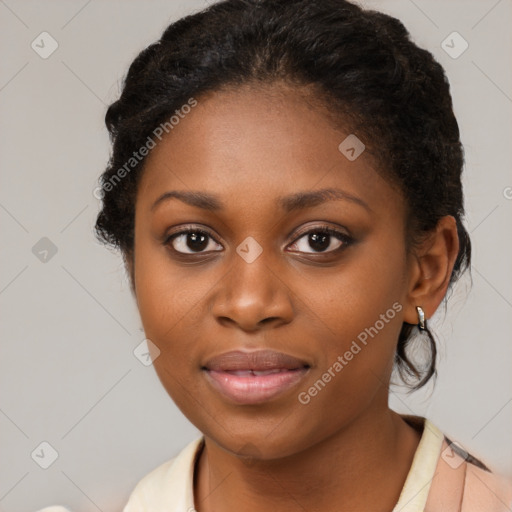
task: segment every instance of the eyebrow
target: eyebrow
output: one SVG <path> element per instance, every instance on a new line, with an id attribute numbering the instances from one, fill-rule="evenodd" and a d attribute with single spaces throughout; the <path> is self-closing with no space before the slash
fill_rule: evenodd
<path id="1" fill-rule="evenodd" d="M 360 198 L 346 192 L 337 188 L 326 188 L 312 191 L 302 191 L 291 195 L 279 197 L 277 201 L 280 207 L 287 213 L 294 211 L 313 207 L 329 201 L 342 200 L 346 200 L 361 206 L 371 213 L 372 210 L 368 204 Z M 198 191 L 168 191 L 161 195 L 151 206 L 151 211 L 153 211 L 161 204 L 171 199 L 177 199 L 191 206 L 214 212 L 222 210 L 225 206 L 217 195 L 207 193 Z"/>

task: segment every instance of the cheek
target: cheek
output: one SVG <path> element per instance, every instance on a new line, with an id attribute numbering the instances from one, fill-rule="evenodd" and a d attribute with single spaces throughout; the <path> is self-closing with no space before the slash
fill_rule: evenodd
<path id="1" fill-rule="evenodd" d="M 155 370 L 165 389 L 181 410 L 189 417 L 195 418 L 198 414 L 197 407 L 201 400 L 201 394 L 197 388 L 197 378 L 200 372 L 199 365 L 203 350 L 202 346 L 208 338 L 204 331 L 204 324 L 208 314 L 207 295 L 221 276 L 206 267 L 196 266 L 181 266 L 171 263 L 165 248 L 161 248 L 142 234 L 137 240 L 135 255 L 135 281 L 138 308 L 146 336 L 157 346 L 160 352 L 153 364 Z"/>
<path id="2" fill-rule="evenodd" d="M 195 417 L 195 408 L 191 406 L 198 403 L 194 377 L 199 371 L 195 348 L 197 344 L 199 320 L 204 313 L 201 309 L 201 297 L 208 291 L 199 278 L 197 282 L 198 286 L 194 286 L 197 280 L 184 277 L 187 273 L 177 270 L 176 266 L 169 264 L 159 251 L 152 249 L 145 249 L 141 242 L 135 256 L 135 271 L 138 308 L 146 336 L 157 346 L 160 352 L 153 365 L 159 379 L 169 395 L 180 409 L 189 417 Z"/>
<path id="3" fill-rule="evenodd" d="M 405 289 L 405 252 L 400 244 L 387 244 L 375 242 L 372 246 L 358 252 L 356 257 L 317 286 L 307 286 L 307 306 L 322 320 L 323 337 L 318 332 L 316 337 L 322 354 L 321 363 L 311 380 L 317 383 L 316 388 L 307 393 L 309 397 L 318 391 L 317 398 L 310 400 L 324 405 L 333 401 L 348 408 L 359 408 L 372 397 L 379 388 L 387 385 L 392 368 L 398 335 L 402 326 L 402 314 Z M 328 381 L 324 386 L 317 380 Z"/>
<path id="4" fill-rule="evenodd" d="M 147 240 L 142 236 L 137 241 L 135 255 L 135 284 L 137 292 L 137 303 L 143 325 L 147 335 L 163 342 L 168 343 L 181 332 L 185 326 L 195 323 L 193 318 L 200 314 L 201 301 L 214 282 L 210 283 L 211 277 L 199 267 L 181 267 L 175 264 L 170 264 L 169 258 L 164 247 L 157 247 L 155 243 Z"/>
<path id="5" fill-rule="evenodd" d="M 322 320 L 324 324 L 334 335 L 339 334 L 345 343 L 376 324 L 383 337 L 396 341 L 397 331 L 401 327 L 402 317 L 400 311 L 403 307 L 406 289 L 406 256 L 404 247 L 399 241 L 382 237 L 371 240 L 353 252 L 343 265 L 331 272 L 313 285 L 313 281 L 304 285 L 303 296 L 307 298 L 307 304 Z M 392 324 L 393 329 L 388 328 Z"/>

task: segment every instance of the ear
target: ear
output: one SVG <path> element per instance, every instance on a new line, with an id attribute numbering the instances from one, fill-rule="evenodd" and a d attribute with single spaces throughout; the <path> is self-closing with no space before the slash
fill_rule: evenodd
<path id="1" fill-rule="evenodd" d="M 425 313 L 426 320 L 432 317 L 446 294 L 449 284 L 454 264 L 458 255 L 459 245 L 456 220 L 453 216 L 444 216 L 439 221 L 436 227 L 414 252 L 411 256 L 408 293 L 404 315 L 404 321 L 411 324 L 418 324 L 418 316 L 415 306 L 421 306 Z"/>

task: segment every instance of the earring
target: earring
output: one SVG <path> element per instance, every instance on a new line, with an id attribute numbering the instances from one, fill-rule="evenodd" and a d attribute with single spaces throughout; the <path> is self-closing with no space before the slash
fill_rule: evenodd
<path id="1" fill-rule="evenodd" d="M 417 306 L 416 308 L 418 315 L 418 328 L 422 331 L 426 330 L 426 321 L 424 312 L 422 308 L 423 307 Z"/>

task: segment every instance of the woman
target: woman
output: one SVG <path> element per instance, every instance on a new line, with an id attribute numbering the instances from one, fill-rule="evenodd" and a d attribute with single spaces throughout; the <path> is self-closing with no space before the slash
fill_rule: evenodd
<path id="1" fill-rule="evenodd" d="M 123 511 L 362 511 L 503 511 L 512 509 L 512 484 L 448 439 L 428 419 L 397 414 L 388 407 L 388 391 L 394 366 L 412 389 L 418 389 L 435 376 L 436 344 L 427 324 L 452 284 L 470 264 L 470 240 L 463 223 L 462 148 L 445 72 L 431 54 L 412 43 L 404 26 L 396 19 L 342 0 L 226 0 L 169 25 L 159 41 L 145 49 L 131 64 L 120 99 L 110 106 L 105 119 L 113 141 L 113 155 L 101 180 L 102 209 L 95 225 L 100 239 L 119 248 L 126 263 L 156 371 L 169 396 L 204 435 L 140 481 Z M 427 350 L 428 359 L 417 361 L 410 355 L 413 342 Z"/>

